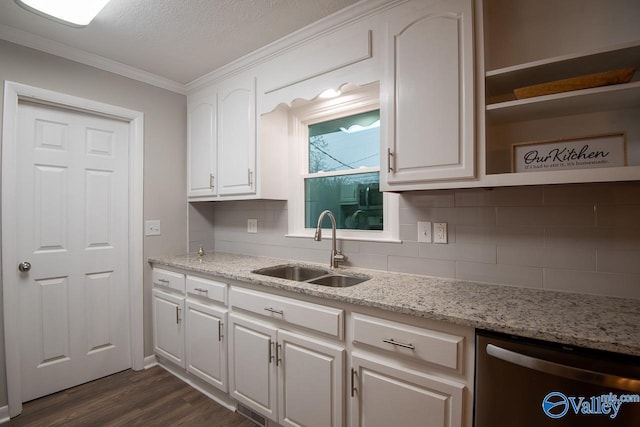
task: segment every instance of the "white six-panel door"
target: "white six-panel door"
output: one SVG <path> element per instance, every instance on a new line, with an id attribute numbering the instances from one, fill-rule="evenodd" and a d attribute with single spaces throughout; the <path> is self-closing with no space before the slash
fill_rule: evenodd
<path id="1" fill-rule="evenodd" d="M 51 107 L 21 102 L 18 107 L 17 188 L 18 235 L 17 252 L 19 259 L 31 263 L 30 271 L 20 272 L 16 269 L 19 303 L 19 324 L 22 401 L 26 401 L 129 368 L 131 364 L 129 328 L 128 179 L 128 123 L 112 119 Z"/>

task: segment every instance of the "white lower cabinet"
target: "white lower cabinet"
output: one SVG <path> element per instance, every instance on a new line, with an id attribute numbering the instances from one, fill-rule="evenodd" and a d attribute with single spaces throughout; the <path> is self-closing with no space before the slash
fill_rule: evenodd
<path id="1" fill-rule="evenodd" d="M 391 314 L 386 318 L 356 313 L 351 313 L 351 338 L 353 345 L 351 356 L 351 425 L 355 427 L 398 426 L 443 427 L 471 427 L 473 376 L 473 329 L 449 326 L 438 322 L 414 322 L 409 324 Z"/>
<path id="2" fill-rule="evenodd" d="M 378 362 L 369 357 L 360 357 L 352 354 L 351 390 L 352 402 L 351 412 L 352 416 L 352 426 L 381 427 L 398 426 L 445 427 L 462 427 L 463 399 L 464 384 L 452 381 L 401 366 L 396 366 L 383 361 Z"/>
<path id="3" fill-rule="evenodd" d="M 230 313 L 230 393 L 232 397 L 253 410 L 284 426 L 298 426 L 319 427 L 340 426 L 344 425 L 344 398 L 343 394 L 345 350 L 343 346 L 331 344 L 315 338 L 281 329 L 271 324 Z"/>
<path id="4" fill-rule="evenodd" d="M 354 312 L 350 305 L 312 302 L 304 298 L 290 297 L 228 284 L 215 279 L 161 270 L 154 273 L 159 285 L 152 290 L 154 352 L 163 360 L 184 370 L 171 370 L 189 383 L 196 377 L 219 390 L 208 390 L 230 405 L 239 403 L 272 426 L 338 427 L 342 426 L 365 427 L 381 426 L 468 427 L 472 426 L 473 390 L 474 331 L 470 328 L 378 311 Z"/>
<path id="5" fill-rule="evenodd" d="M 184 326 L 183 317 L 185 297 L 166 292 L 156 288 L 152 292 L 153 339 L 155 353 L 183 368 L 185 367 L 184 346 Z"/>
<path id="6" fill-rule="evenodd" d="M 225 392 L 227 391 L 227 347 L 225 333 L 227 310 L 207 305 L 187 299 L 186 306 L 186 367 L 187 371 L 219 389 Z"/>

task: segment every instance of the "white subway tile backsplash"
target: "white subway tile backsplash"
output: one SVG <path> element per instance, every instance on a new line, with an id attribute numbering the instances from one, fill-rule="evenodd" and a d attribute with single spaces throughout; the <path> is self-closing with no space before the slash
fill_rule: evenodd
<path id="1" fill-rule="evenodd" d="M 640 275 L 640 251 L 624 251 L 601 249 L 597 249 L 597 271 L 602 272 L 619 273 L 636 274 Z"/>
<path id="2" fill-rule="evenodd" d="M 518 207 L 497 207 L 497 224 L 501 226 L 532 226 L 555 227 L 595 227 L 595 214 L 593 206 L 540 206 Z"/>
<path id="3" fill-rule="evenodd" d="M 535 247 L 540 248 L 544 246 L 544 227 L 512 226 L 507 227 L 501 226 L 497 228 L 496 237 L 497 244 L 501 246 Z"/>
<path id="4" fill-rule="evenodd" d="M 380 270 L 387 271 L 387 264 L 388 255 L 380 254 L 364 253 L 358 252 L 356 253 L 344 253 L 347 257 L 347 261 L 346 265 L 354 266 L 376 270 Z"/>
<path id="5" fill-rule="evenodd" d="M 392 271 L 423 275 L 453 278 L 455 277 L 455 262 L 443 260 L 433 260 L 422 258 L 388 256 L 388 270 Z"/>
<path id="6" fill-rule="evenodd" d="M 598 228 L 596 232 L 597 238 L 597 246 L 599 249 L 618 250 L 624 251 L 626 250 L 635 251 L 640 250 L 640 229 L 635 228 L 631 229 L 627 228 L 606 228 Z"/>
<path id="7" fill-rule="evenodd" d="M 470 262 L 458 261 L 456 264 L 456 278 L 463 280 L 469 280 L 487 283 L 504 284 L 512 286 L 517 286 L 533 288 L 543 288 L 543 269 L 538 267 L 518 266 L 495 264 L 476 263 Z"/>
<path id="8" fill-rule="evenodd" d="M 544 226 L 543 213 L 543 207 L 539 206 L 530 206 L 526 207 L 498 207 L 496 211 L 496 224 L 501 227 L 508 226 Z"/>
<path id="9" fill-rule="evenodd" d="M 596 271 L 596 251 L 592 249 L 579 249 L 577 248 L 570 250 L 554 248 L 535 248 L 529 247 L 501 246 L 496 249 L 498 254 L 497 259 L 498 264 L 516 265 L 525 266 L 557 268 L 588 271 Z"/>
<path id="10" fill-rule="evenodd" d="M 400 207 L 416 207 L 420 208 L 437 207 L 454 207 L 455 203 L 455 195 L 454 191 L 442 190 L 444 191 L 418 192 L 413 192 L 403 193 L 400 198 Z"/>
<path id="11" fill-rule="evenodd" d="M 543 200 L 543 187 L 537 186 L 529 187 L 506 187 L 490 189 L 469 189 L 457 190 L 455 194 L 455 207 L 488 206 L 530 206 L 541 205 Z"/>
<path id="12" fill-rule="evenodd" d="M 615 205 L 613 206 L 599 206 L 597 209 L 597 225 L 600 227 L 623 227 L 636 228 L 640 229 L 640 205 Z"/>
<path id="13" fill-rule="evenodd" d="M 600 241 L 599 230 L 592 228 L 558 228 L 550 227 L 544 229 L 544 247 L 549 248 L 564 248 L 568 249 L 575 248 L 597 248 Z"/>
<path id="14" fill-rule="evenodd" d="M 400 238 L 404 243 L 340 241 L 339 245 L 354 266 L 501 284 L 640 298 L 640 182 L 540 186 L 413 192 L 400 194 Z M 215 250 L 306 261 L 328 263 L 331 242 L 327 234 L 321 243 L 308 238 L 287 238 L 288 216 L 286 201 L 251 201 L 198 203 L 189 206 L 189 248 L 194 251 L 201 242 L 208 242 Z M 417 225 L 418 221 L 447 222 L 449 226 L 449 244 L 417 244 Z M 247 218 L 258 218 L 258 234 L 246 233 Z"/>
<path id="15" fill-rule="evenodd" d="M 567 270 L 549 269 L 545 269 L 545 289 L 612 296 L 626 298 L 640 298 L 640 276 L 636 274 L 620 274 L 593 272 L 586 272 Z"/>
<path id="16" fill-rule="evenodd" d="M 417 222 L 413 224 L 409 225 L 405 225 L 401 224 L 399 228 L 399 237 L 401 241 L 417 241 L 417 235 L 418 231 Z"/>
<path id="17" fill-rule="evenodd" d="M 401 225 L 412 224 L 416 223 L 418 221 L 419 215 L 423 212 L 414 208 L 399 208 L 399 222 Z"/>
<path id="18" fill-rule="evenodd" d="M 455 225 L 456 243 L 465 244 L 496 244 L 498 241 L 498 228 L 494 226 L 486 227 L 477 226 Z"/>
<path id="19" fill-rule="evenodd" d="M 640 204 L 640 182 L 610 183 L 600 183 L 576 185 L 560 185 L 546 186 L 544 189 L 544 205 L 592 205 L 596 204 L 600 206 L 622 204 L 626 205 L 631 204 Z"/>
<path id="20" fill-rule="evenodd" d="M 468 244 L 463 244 L 457 243 L 449 244 L 419 243 L 419 256 L 425 258 L 457 261 L 456 260 L 477 262 L 486 263 L 496 263 L 496 245 Z"/>
<path id="21" fill-rule="evenodd" d="M 403 240 L 402 243 L 367 242 L 360 242 L 360 252 L 379 255 L 391 255 L 400 256 L 417 257 L 419 254 L 419 244 L 415 241 Z"/>

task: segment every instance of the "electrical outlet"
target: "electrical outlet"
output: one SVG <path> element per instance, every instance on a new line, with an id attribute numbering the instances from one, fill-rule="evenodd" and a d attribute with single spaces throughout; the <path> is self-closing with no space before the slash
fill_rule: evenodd
<path id="1" fill-rule="evenodd" d="M 420 222 L 419 220 L 418 225 L 418 242 L 432 243 L 432 231 L 431 226 L 432 226 L 431 222 Z"/>
<path id="2" fill-rule="evenodd" d="M 149 220 L 145 221 L 145 236 L 156 236 L 161 234 L 160 220 Z"/>
<path id="3" fill-rule="evenodd" d="M 257 219 L 248 219 L 247 226 L 247 232 L 250 233 L 257 233 Z"/>
<path id="4" fill-rule="evenodd" d="M 434 243 L 448 243 L 448 230 L 447 223 L 433 223 L 433 237 Z"/>

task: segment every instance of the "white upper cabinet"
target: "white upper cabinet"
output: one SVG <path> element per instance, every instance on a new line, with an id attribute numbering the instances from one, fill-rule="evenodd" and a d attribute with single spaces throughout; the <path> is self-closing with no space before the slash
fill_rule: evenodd
<path id="1" fill-rule="evenodd" d="M 216 97 L 214 95 L 207 98 L 188 105 L 188 197 L 215 196 L 216 156 Z"/>
<path id="2" fill-rule="evenodd" d="M 382 116 L 387 129 L 383 135 L 381 167 L 381 186 L 386 190 L 419 189 L 420 187 L 403 188 L 403 184 L 439 180 L 449 180 L 473 177 L 475 173 L 474 134 L 473 14 L 471 0 L 457 0 L 444 2 L 412 2 L 391 12 L 387 22 L 383 42 L 383 60 L 385 71 L 383 82 Z"/>
<path id="3" fill-rule="evenodd" d="M 217 130 L 218 140 L 218 165 L 217 194 L 222 195 L 247 194 L 255 193 L 256 149 L 255 78 L 251 76 L 247 77 L 241 76 L 224 82 L 218 92 L 218 108 L 217 112 L 218 122 Z"/>
<path id="4" fill-rule="evenodd" d="M 236 75 L 196 93 L 189 95 L 188 112 L 188 201 L 214 201 L 264 198 L 281 200 L 287 198 L 286 174 L 287 154 L 286 146 L 288 134 L 286 114 L 280 108 L 258 117 L 256 113 L 256 76 L 251 73 Z"/>

